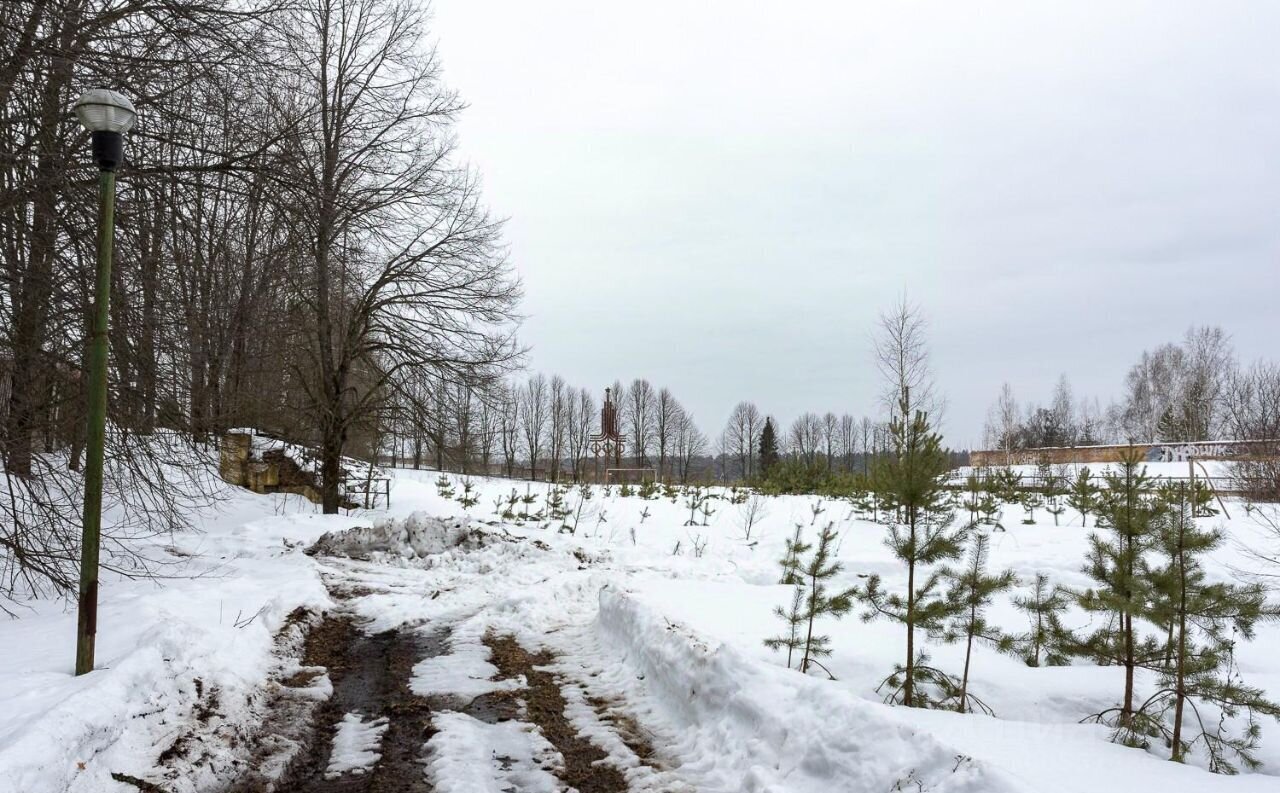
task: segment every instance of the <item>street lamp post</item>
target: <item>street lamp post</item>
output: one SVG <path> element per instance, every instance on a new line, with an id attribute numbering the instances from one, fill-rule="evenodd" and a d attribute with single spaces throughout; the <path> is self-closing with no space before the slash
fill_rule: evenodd
<path id="1" fill-rule="evenodd" d="M 96 632 L 98 578 L 106 415 L 109 303 L 114 217 L 115 171 L 123 158 L 123 134 L 131 128 L 136 114 L 132 103 L 122 94 L 106 89 L 94 89 L 81 94 L 74 107 L 81 125 L 91 133 L 92 155 L 99 169 L 99 207 L 98 252 L 93 325 L 89 347 L 89 369 L 87 385 L 88 413 L 81 561 L 79 586 L 77 643 L 75 673 L 80 676 L 93 670 Z"/>

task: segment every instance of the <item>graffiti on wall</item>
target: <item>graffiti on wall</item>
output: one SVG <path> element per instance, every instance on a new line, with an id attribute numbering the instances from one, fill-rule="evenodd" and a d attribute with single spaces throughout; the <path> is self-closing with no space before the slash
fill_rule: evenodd
<path id="1" fill-rule="evenodd" d="M 1147 451 L 1147 462 L 1185 462 L 1193 458 L 1206 459 L 1227 459 L 1235 456 L 1243 451 L 1234 444 L 1227 442 L 1221 443 L 1191 443 L 1154 445 Z"/>

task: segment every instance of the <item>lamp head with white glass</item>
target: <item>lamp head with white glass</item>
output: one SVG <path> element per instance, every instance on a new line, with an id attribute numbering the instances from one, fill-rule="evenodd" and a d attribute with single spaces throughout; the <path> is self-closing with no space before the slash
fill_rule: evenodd
<path id="1" fill-rule="evenodd" d="M 75 112 L 82 126 L 91 133 L 93 156 L 101 171 L 114 171 L 123 159 L 123 134 L 132 127 L 137 113 L 128 98 L 118 92 L 103 87 L 84 92 L 75 103 Z"/>

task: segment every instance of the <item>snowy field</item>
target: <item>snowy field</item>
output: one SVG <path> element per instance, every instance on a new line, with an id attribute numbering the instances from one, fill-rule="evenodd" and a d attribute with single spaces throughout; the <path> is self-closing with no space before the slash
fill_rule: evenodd
<path id="1" fill-rule="evenodd" d="M 784 542 L 798 522 L 811 535 L 828 520 L 840 531 L 841 587 L 877 573 L 901 588 L 902 572 L 883 544 L 884 526 L 857 518 L 848 503 L 797 496 L 769 498 L 748 539 L 744 530 L 746 506 L 715 498 L 692 527 L 686 498 L 649 500 L 596 490 L 584 504 L 575 488 L 564 497 L 573 536 L 536 521 L 499 521 L 512 493 L 530 497 L 529 513 L 545 509 L 548 487 L 501 480 L 472 480 L 478 501 L 467 508 L 439 493 L 434 472 L 395 470 L 391 509 L 324 517 L 298 498 L 234 492 L 191 533 L 176 536 L 164 552 L 183 564 L 162 582 L 104 579 L 98 633 L 98 672 L 71 677 L 76 614 L 61 602 L 30 602 L 20 619 L 0 622 L 0 792 L 137 791 L 127 778 L 153 781 L 166 791 L 221 790 L 234 766 L 238 742 L 261 718 L 269 682 L 298 672 L 295 608 L 342 609 L 358 617 L 368 635 L 394 630 L 449 636 L 443 653 L 415 664 L 411 684 L 415 695 L 464 701 L 533 684 L 523 679 L 499 679 L 485 636 L 510 635 L 529 651 L 546 650 L 574 729 L 601 750 L 634 791 L 967 791 L 1150 793 L 1280 791 L 1280 723 L 1262 723 L 1261 772 L 1226 777 L 1167 761 L 1163 746 L 1146 751 L 1110 744 L 1105 728 L 1078 722 L 1119 700 L 1123 670 L 1087 665 L 1030 668 L 1017 658 L 975 647 L 971 687 L 994 711 L 995 717 L 886 706 L 875 689 L 903 654 L 900 628 L 851 616 L 819 626 L 832 637 L 831 674 L 800 675 L 762 641 L 783 629 L 771 610 L 788 602 L 790 589 L 777 583 Z M 428 781 L 439 791 L 557 791 L 563 759 L 543 732 L 519 719 L 489 723 L 459 708 L 437 710 L 422 757 Z M 1065 586 L 1087 586 L 1081 569 L 1088 532 L 1070 512 L 1057 528 L 1043 509 L 1029 526 L 1015 506 L 991 539 L 991 567 L 1013 569 L 1025 586 L 1038 572 Z M 387 724 L 378 713 L 348 713 L 337 728 L 329 775 L 365 774 L 378 761 Z M 1212 576 L 1233 580 L 1258 565 L 1243 550 L 1267 542 L 1237 502 L 1226 502 L 1232 516 L 1205 519 L 1228 530 L 1231 540 L 1210 562 Z M 1246 681 L 1280 697 L 1280 626 L 1270 624 L 1237 650 L 1238 666 Z M 924 641 L 935 666 L 958 672 L 964 648 Z M 1026 631 L 1025 618 L 1003 599 L 991 615 L 1007 631 Z M 196 724 L 206 746 L 201 753 L 165 751 Z M 654 752 L 644 757 L 616 726 L 631 723 Z M 323 699 L 331 689 L 322 674 L 306 690 Z M 326 553 L 302 553 L 328 531 Z M 198 756 L 198 761 L 159 760 L 166 755 Z"/>

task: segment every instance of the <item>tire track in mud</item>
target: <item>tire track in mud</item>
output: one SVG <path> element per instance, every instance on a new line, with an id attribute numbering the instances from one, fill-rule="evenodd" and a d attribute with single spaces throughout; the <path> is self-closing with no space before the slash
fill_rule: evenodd
<path id="1" fill-rule="evenodd" d="M 273 762 L 259 762 L 228 789 L 228 793 L 426 793 L 432 791 L 422 762 L 423 746 L 433 733 L 430 703 L 409 690 L 413 667 L 419 660 L 441 653 L 447 634 L 424 636 L 408 629 L 366 635 L 351 616 L 339 614 L 325 617 L 307 636 L 303 660 L 304 668 L 327 668 L 333 690 L 332 696 L 317 707 L 309 725 L 297 738 L 302 747 L 288 760 L 282 775 L 272 773 Z M 367 718 L 387 717 L 388 726 L 381 740 L 379 761 L 368 771 L 327 775 L 336 727 L 347 713 L 358 713 Z M 306 678 L 291 682 L 307 684 Z"/>
<path id="2" fill-rule="evenodd" d="M 244 772 L 220 793 L 432 793 L 435 789 L 428 775 L 428 741 L 437 733 L 432 714 L 455 710 L 487 723 L 514 722 L 533 725 L 563 758 L 563 765 L 552 770 L 564 788 L 583 793 L 629 793 L 629 771 L 570 719 L 566 692 L 581 685 L 552 670 L 562 658 L 546 650 L 531 654 L 513 636 L 490 633 L 484 637 L 499 679 L 524 678 L 525 687 L 482 695 L 468 701 L 445 696 L 418 696 L 410 688 L 414 667 L 422 660 L 445 654 L 449 648 L 449 627 L 430 633 L 412 625 L 376 634 L 365 633 L 360 620 L 347 608 L 341 607 L 313 623 L 304 640 L 300 671 L 281 683 L 256 733 Z M 377 761 L 363 773 L 327 774 L 338 724 L 350 713 L 359 713 L 364 721 L 386 718 Z M 626 715 L 625 702 L 586 697 L 584 688 L 582 701 L 596 714 L 601 727 L 613 733 L 640 765 L 657 772 L 663 770 L 645 731 Z M 330 594 L 341 603 L 382 591 L 384 586 L 349 573 L 325 578 Z M 333 694 L 317 703 L 317 679 L 327 673 Z M 651 784 L 640 784 L 640 790 L 656 790 Z M 298 701 L 311 701 L 300 709 Z"/>

